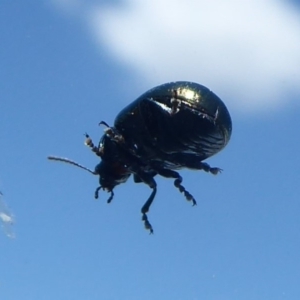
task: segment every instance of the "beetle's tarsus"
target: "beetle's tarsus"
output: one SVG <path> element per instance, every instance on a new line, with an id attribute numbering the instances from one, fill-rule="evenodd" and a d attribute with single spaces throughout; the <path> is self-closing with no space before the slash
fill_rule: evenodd
<path id="1" fill-rule="evenodd" d="M 111 203 L 112 199 L 113 201 L 114 193 L 112 189 L 110 192 L 111 194 L 107 201 L 108 204 Z"/>
<path id="2" fill-rule="evenodd" d="M 192 206 L 198 205 L 197 204 L 197 203 L 193 196 L 187 191 L 185 189 L 183 192 L 185 196 L 188 201 L 192 201 Z"/>
<path id="3" fill-rule="evenodd" d="M 99 198 L 99 191 L 104 188 L 102 186 L 98 186 L 100 187 L 97 187 L 94 194 L 94 198 L 97 199 Z M 112 189 L 110 192 L 110 196 L 107 201 L 107 203 L 111 203 L 112 199 L 113 201 L 114 193 Z"/>
<path id="4" fill-rule="evenodd" d="M 150 234 L 154 233 L 153 232 L 153 228 L 148 219 L 147 212 L 149 212 L 150 207 L 155 197 L 157 189 L 155 184 L 155 185 L 151 194 L 147 200 L 146 202 L 141 209 L 142 217 L 143 222 L 144 220 L 144 225 L 147 230 L 150 230 Z M 153 182 L 155 183 L 155 181 Z"/>
<path id="5" fill-rule="evenodd" d="M 174 183 L 175 187 L 179 189 L 180 192 L 184 194 L 185 198 L 189 201 L 192 201 L 194 207 L 197 203 L 196 200 L 194 198 L 184 187 L 184 186 L 181 185 L 182 181 L 182 177 L 177 173 L 179 177 L 176 179 L 175 179 Z"/>
<path id="6" fill-rule="evenodd" d="M 94 198 L 97 199 L 99 198 L 99 192 L 102 187 L 103 186 L 98 186 L 100 187 L 97 187 L 94 194 Z"/>
<path id="7" fill-rule="evenodd" d="M 210 167 L 210 165 L 206 163 L 201 162 L 199 168 L 200 169 L 204 170 L 206 172 L 210 173 L 214 175 L 216 175 L 222 172 L 223 170 L 221 168 L 215 167 Z"/>
<path id="8" fill-rule="evenodd" d="M 145 214 L 143 214 L 142 219 L 143 222 L 144 220 L 144 225 L 145 229 L 150 231 L 150 234 L 153 234 L 154 230 L 153 232 L 153 228 L 148 219 L 147 215 Z"/>
<path id="9" fill-rule="evenodd" d="M 210 169 L 210 173 L 214 174 L 212 175 L 218 175 L 216 174 L 222 173 L 223 170 L 219 168 L 215 167 L 211 168 Z"/>

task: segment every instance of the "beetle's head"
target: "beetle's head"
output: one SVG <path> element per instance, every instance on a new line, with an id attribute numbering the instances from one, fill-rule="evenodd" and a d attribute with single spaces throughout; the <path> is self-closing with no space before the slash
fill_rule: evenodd
<path id="1" fill-rule="evenodd" d="M 100 189 L 102 189 L 111 193 L 111 196 L 108 201 L 109 203 L 112 199 L 113 193 L 113 189 L 118 185 L 125 182 L 129 178 L 130 174 L 125 166 L 118 162 L 108 162 L 104 160 L 102 160 L 95 168 L 94 174 L 99 175 L 99 181 L 100 185 L 96 190 L 95 194 L 95 198 L 98 198 L 98 193 Z"/>
<path id="2" fill-rule="evenodd" d="M 112 127 L 110 127 L 103 121 L 98 124 L 106 126 L 105 133 L 100 140 L 98 146 L 95 145 L 89 135 L 85 134 L 86 139 L 85 143 L 97 156 L 101 158 L 101 162 L 96 166 L 94 171 L 91 170 L 73 161 L 65 158 L 50 156 L 49 155 L 48 159 L 58 161 L 60 161 L 74 165 L 87 171 L 95 175 L 99 175 L 99 180 L 100 186 L 96 189 L 95 194 L 95 198 L 98 199 L 98 194 L 101 189 L 111 193 L 111 194 L 107 202 L 110 202 L 114 196 L 113 189 L 118 185 L 125 182 L 129 177 L 131 173 L 126 165 L 121 161 L 120 156 L 120 148 L 119 144 L 124 142 L 122 135 L 118 133 L 116 129 Z"/>
<path id="3" fill-rule="evenodd" d="M 126 166 L 117 161 L 115 162 L 103 160 L 96 166 L 94 171 L 91 170 L 69 159 L 60 157 L 53 156 L 49 156 L 48 159 L 50 160 L 59 161 L 74 165 L 80 168 L 85 170 L 94 175 L 99 175 L 99 180 L 100 186 L 96 189 L 95 193 L 95 197 L 97 200 L 100 189 L 104 190 L 111 193 L 111 194 L 107 202 L 110 203 L 114 195 L 113 190 L 116 186 L 125 182 L 129 178 L 130 174 Z"/>

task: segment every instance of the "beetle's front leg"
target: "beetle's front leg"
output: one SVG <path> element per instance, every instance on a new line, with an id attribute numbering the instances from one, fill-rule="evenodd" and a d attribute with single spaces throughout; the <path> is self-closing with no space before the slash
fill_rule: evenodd
<path id="1" fill-rule="evenodd" d="M 137 175 L 139 179 L 145 183 L 151 188 L 153 189 L 152 193 L 151 194 L 141 209 L 142 217 L 142 221 L 144 221 L 144 225 L 146 229 L 150 231 L 150 234 L 154 233 L 153 232 L 153 228 L 151 224 L 148 219 L 147 212 L 148 214 L 151 205 L 155 197 L 157 190 L 157 185 L 153 177 L 153 176 L 143 172 L 141 174 L 140 171 Z"/>
<path id="2" fill-rule="evenodd" d="M 148 212 L 151 205 L 155 197 L 157 190 L 156 186 L 152 188 L 154 189 L 153 190 L 150 196 L 147 200 L 146 202 L 141 209 L 142 217 L 142 221 L 144 221 L 144 225 L 147 230 L 150 230 L 150 234 L 153 234 L 153 228 L 151 224 L 148 219 L 147 212 Z"/>
<path id="3" fill-rule="evenodd" d="M 97 199 L 98 199 L 99 195 L 99 191 L 104 188 L 102 186 L 98 186 L 100 187 L 97 187 L 94 194 L 94 198 Z M 107 201 L 107 203 L 110 203 L 112 200 L 114 196 L 114 194 L 113 190 L 110 190 L 110 195 Z"/>

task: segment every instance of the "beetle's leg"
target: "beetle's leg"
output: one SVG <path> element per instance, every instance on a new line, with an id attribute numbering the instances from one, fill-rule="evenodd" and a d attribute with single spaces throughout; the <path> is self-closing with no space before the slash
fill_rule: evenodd
<path id="1" fill-rule="evenodd" d="M 93 142 L 89 135 L 86 132 L 85 134 L 86 139 L 85 141 L 85 145 L 89 147 L 97 156 L 101 157 L 103 153 L 102 154 L 101 148 L 96 147 Z"/>
<path id="2" fill-rule="evenodd" d="M 153 189 L 152 193 L 151 194 L 141 209 L 142 217 L 142 221 L 144 221 L 144 225 L 146 229 L 150 231 L 150 234 L 154 233 L 153 232 L 153 228 L 151 224 L 148 219 L 147 212 L 149 212 L 150 207 L 155 197 L 157 190 L 157 186 L 153 176 L 150 175 L 146 173 L 139 173 L 137 176 L 145 183 L 151 188 Z"/>
<path id="3" fill-rule="evenodd" d="M 208 172 L 214 175 L 216 175 L 222 172 L 223 170 L 217 167 L 210 167 L 210 165 L 206 163 L 202 162 L 199 162 L 198 164 L 199 168 L 197 169 L 205 170 L 203 171 Z"/>
<path id="4" fill-rule="evenodd" d="M 197 159 L 189 159 L 191 160 L 186 160 L 181 164 L 183 165 L 187 168 L 197 170 L 203 170 L 214 175 L 216 175 L 222 172 L 223 171 L 221 168 L 215 167 L 210 167 L 210 165 L 204 162 L 202 162 Z"/>
<path id="5" fill-rule="evenodd" d="M 136 174 L 134 174 L 133 177 L 135 183 L 140 183 L 144 181 Z M 155 176 L 157 175 L 157 172 L 151 172 L 151 174 L 149 171 L 149 175 L 150 173 L 153 178 Z"/>
<path id="6" fill-rule="evenodd" d="M 99 192 L 101 188 L 102 190 L 102 186 L 99 186 L 95 191 L 94 197 L 96 198 L 94 199 L 98 199 L 99 195 Z M 112 200 L 114 196 L 114 193 L 112 189 L 110 192 L 110 196 L 107 201 L 107 203 L 110 203 Z"/>
<path id="7" fill-rule="evenodd" d="M 154 233 L 153 232 L 153 228 L 151 224 L 148 219 L 147 212 L 148 212 L 151 205 L 155 197 L 157 189 L 158 188 L 154 187 L 152 192 L 150 196 L 147 200 L 146 202 L 141 209 L 142 217 L 142 221 L 144 221 L 144 225 L 147 230 L 150 230 L 150 234 Z"/>
<path id="8" fill-rule="evenodd" d="M 101 186 L 97 187 L 97 189 L 95 191 L 94 198 L 97 199 L 98 199 L 99 195 L 99 192 L 102 187 L 103 186 Z"/>
<path id="9" fill-rule="evenodd" d="M 112 200 L 114 196 L 114 193 L 112 189 L 110 192 L 110 196 L 107 201 L 107 203 L 110 203 Z"/>
<path id="10" fill-rule="evenodd" d="M 164 177 L 169 178 L 175 178 L 174 184 L 176 188 L 178 188 L 180 192 L 184 194 L 185 198 L 189 201 L 192 201 L 194 207 L 197 203 L 193 196 L 186 190 L 184 186 L 181 185 L 182 181 L 182 178 L 179 173 L 172 170 L 166 169 L 160 169 L 162 170 L 158 170 L 158 174 Z"/>

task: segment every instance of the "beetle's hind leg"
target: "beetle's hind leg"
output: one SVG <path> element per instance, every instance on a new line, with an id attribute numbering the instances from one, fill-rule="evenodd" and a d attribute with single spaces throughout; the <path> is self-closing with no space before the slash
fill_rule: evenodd
<path id="1" fill-rule="evenodd" d="M 169 178 L 175 178 L 174 184 L 177 189 L 179 189 L 180 192 L 184 194 L 185 198 L 189 201 L 192 201 L 193 206 L 197 204 L 197 203 L 193 196 L 186 190 L 184 186 L 181 185 L 182 181 L 182 178 L 179 173 L 172 170 L 166 169 L 162 169 L 158 171 L 158 174 L 164 177 Z"/>
<path id="2" fill-rule="evenodd" d="M 223 170 L 220 168 L 216 167 L 212 167 L 208 164 L 204 162 L 199 161 L 201 162 L 194 160 L 196 161 L 192 161 L 184 165 L 187 167 L 187 168 L 197 170 L 202 170 L 208 173 L 210 173 L 214 175 L 216 175 L 222 172 Z"/>
<path id="3" fill-rule="evenodd" d="M 222 172 L 223 170 L 221 168 L 215 167 L 210 167 L 210 165 L 206 163 L 202 162 L 200 162 L 199 165 L 199 169 L 212 174 L 215 175 L 216 175 Z"/>

